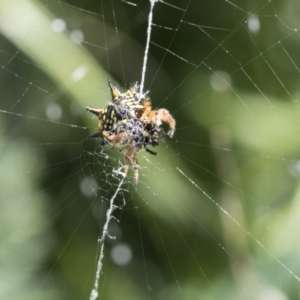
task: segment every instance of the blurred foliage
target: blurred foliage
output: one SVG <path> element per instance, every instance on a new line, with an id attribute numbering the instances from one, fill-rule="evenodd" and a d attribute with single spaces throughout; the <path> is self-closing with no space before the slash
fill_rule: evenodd
<path id="1" fill-rule="evenodd" d="M 298 1 L 271 1 L 169 0 L 169 4 L 157 3 L 154 9 L 154 20 L 145 86 L 149 90 L 155 108 L 166 107 L 177 120 L 176 136 L 157 147 L 158 157 L 153 157 L 143 152 L 139 154 L 140 182 L 137 188 L 132 185 L 132 173 L 117 199 L 118 206 L 126 205 L 114 212 L 120 222 L 111 221 L 110 232 L 116 239 L 107 239 L 103 272 L 99 290 L 101 299 L 254 299 L 269 300 L 298 299 L 300 266 L 299 255 L 299 123 L 299 82 L 300 74 Z M 0 2 L 0 98 L 1 178 L 0 203 L 0 297 L 4 299 L 88 299 L 94 278 L 98 248 L 97 240 L 105 219 L 107 203 L 114 193 L 119 180 L 115 170 L 122 167 L 123 156 L 111 150 L 103 150 L 97 141 L 88 140 L 88 136 L 96 128 L 96 119 L 85 113 L 84 106 L 104 107 L 109 100 L 108 76 L 124 88 L 136 81 L 140 81 L 146 37 L 148 1 L 88 1 L 12 0 Z M 113 254 L 120 242 L 132 250 L 132 258 L 128 264 L 117 264 Z"/>

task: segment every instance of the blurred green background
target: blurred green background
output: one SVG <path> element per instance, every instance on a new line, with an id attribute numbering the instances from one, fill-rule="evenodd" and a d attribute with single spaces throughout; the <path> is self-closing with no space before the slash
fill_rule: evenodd
<path id="1" fill-rule="evenodd" d="M 236 1 L 214 0 L 170 0 L 155 5 L 145 90 L 150 90 L 153 108 L 167 108 L 178 122 L 175 137 L 162 142 L 156 149 L 158 156 L 154 157 L 145 152 L 139 153 L 140 181 L 135 189 L 131 171 L 116 201 L 115 220 L 111 220 L 109 232 L 115 239 L 106 238 L 104 266 L 99 287 L 99 299 L 245 299 L 274 300 L 299 299 L 300 291 L 300 216 L 299 200 L 300 153 L 299 84 L 300 76 L 299 1 L 259 0 Z M 92 141 L 87 138 L 96 129 L 97 120 L 83 110 L 85 106 L 104 107 L 110 99 L 106 78 L 110 78 L 123 90 L 141 78 L 149 5 L 149 1 L 93 1 L 81 0 L 57 1 L 11 0 L 0 2 L 0 162 L 0 299 L 88 299 L 94 281 L 98 249 L 97 240 L 100 235 L 109 201 L 119 182 L 123 158 L 121 154 L 99 146 L 99 141 Z"/>

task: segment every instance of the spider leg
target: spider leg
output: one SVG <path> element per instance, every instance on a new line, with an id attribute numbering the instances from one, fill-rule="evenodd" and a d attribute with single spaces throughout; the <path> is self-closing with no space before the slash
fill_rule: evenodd
<path id="1" fill-rule="evenodd" d="M 101 138 L 102 136 L 102 132 L 100 131 L 97 132 L 89 136 L 89 138 Z"/>
<path id="2" fill-rule="evenodd" d="M 144 120 L 148 118 L 146 117 L 150 114 L 151 110 L 151 102 L 149 98 L 146 98 L 144 104 L 144 108 L 142 109 L 141 114 L 138 118 L 141 120 Z"/>
<path id="3" fill-rule="evenodd" d="M 164 109 L 159 109 L 157 112 L 156 119 L 156 123 L 158 127 L 160 126 L 162 122 L 164 122 L 168 124 L 170 128 L 167 134 L 172 138 L 174 134 L 175 130 L 176 122 L 174 118 L 171 115 L 168 110 Z"/>
<path id="4" fill-rule="evenodd" d="M 129 148 L 124 149 L 127 150 L 125 154 L 125 164 L 124 169 L 125 177 L 128 173 L 129 169 L 131 162 L 133 164 L 135 184 L 139 183 L 138 182 L 138 171 L 139 167 L 138 162 L 136 158 L 136 155 L 140 149 L 134 146 L 129 146 Z M 107 131 L 103 131 L 103 136 L 105 140 L 109 142 L 114 146 L 118 145 L 122 140 L 126 134 L 126 132 L 124 132 L 114 135 L 115 134 L 111 135 Z"/>
<path id="5" fill-rule="evenodd" d="M 146 152 L 150 153 L 152 155 L 156 156 L 157 154 L 158 153 L 151 150 L 146 147 L 145 148 Z"/>
<path id="6" fill-rule="evenodd" d="M 137 186 L 139 175 L 139 166 L 138 161 L 136 157 L 137 154 L 140 149 L 136 147 L 132 146 L 131 147 L 130 146 L 125 154 L 125 162 L 124 173 L 127 175 L 131 163 L 133 164 L 134 174 L 134 181 Z"/>
<path id="7" fill-rule="evenodd" d="M 127 176 L 131 162 L 133 165 L 135 182 L 136 185 L 138 182 L 138 171 L 139 167 L 138 162 L 136 158 L 136 156 L 140 148 L 134 146 L 130 146 L 125 154 L 125 163 L 124 172 Z M 124 132 L 114 135 L 109 135 L 108 131 L 103 131 L 103 137 L 108 141 L 114 145 L 118 145 L 126 135 L 128 133 Z"/>
<path id="8" fill-rule="evenodd" d="M 117 134 L 111 134 L 107 131 L 103 131 L 102 134 L 105 139 L 106 140 L 114 145 L 119 144 L 126 134 L 126 132 L 124 132 Z"/>

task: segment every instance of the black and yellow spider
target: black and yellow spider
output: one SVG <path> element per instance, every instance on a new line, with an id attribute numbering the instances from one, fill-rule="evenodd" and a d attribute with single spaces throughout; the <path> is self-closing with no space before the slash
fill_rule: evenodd
<path id="1" fill-rule="evenodd" d="M 127 174 L 131 163 L 133 163 L 135 182 L 138 183 L 138 170 L 139 166 L 136 156 L 139 151 L 143 148 L 152 155 L 157 154 L 147 148 L 148 144 L 154 147 L 159 145 L 159 140 L 158 133 L 163 131 L 160 127 L 163 122 L 168 124 L 170 128 L 168 134 L 171 138 L 174 135 L 176 122 L 167 109 L 160 109 L 156 110 L 152 109 L 150 98 L 145 94 L 141 95 L 138 91 L 139 87 L 137 83 L 125 92 L 121 93 L 108 79 L 112 100 L 106 108 L 94 108 L 86 107 L 86 110 L 94 114 L 98 117 L 98 131 L 89 137 L 94 138 L 102 138 L 102 145 L 108 144 L 117 150 L 125 152 L 125 162 L 124 173 Z"/>

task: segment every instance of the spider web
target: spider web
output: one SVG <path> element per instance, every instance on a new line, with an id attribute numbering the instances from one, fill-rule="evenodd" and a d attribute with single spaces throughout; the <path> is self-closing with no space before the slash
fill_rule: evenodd
<path id="1" fill-rule="evenodd" d="M 298 55 L 300 45 L 298 12 L 300 7 L 296 1 L 229 1 L 225 0 L 195 1 L 156 1 L 151 22 L 152 31 L 147 30 L 151 3 L 147 1 L 44 1 L 0 1 L 0 57 L 1 189 L 0 212 L 1 240 L 0 295 L 4 299 L 89 299 L 92 289 L 99 291 L 98 299 L 298 299 L 300 286 L 299 243 L 299 96 L 300 63 Z M 136 81 L 142 82 L 141 91 L 150 90 L 153 108 L 167 108 L 178 122 L 174 138 L 161 141 L 155 158 L 144 151 L 138 154 L 140 168 L 139 184 L 135 188 L 132 170 L 123 178 L 124 154 L 99 145 L 99 141 L 87 139 L 97 126 L 97 120 L 83 110 L 85 106 L 105 107 L 110 99 L 107 77 L 117 84 L 120 89 L 126 89 Z M 97 267 L 103 244 L 102 267 L 97 280 Z M 107 212 L 113 199 L 111 214 L 107 220 Z M 150 51 L 145 51 L 148 37 Z M 106 236 L 101 239 L 104 227 Z"/>

